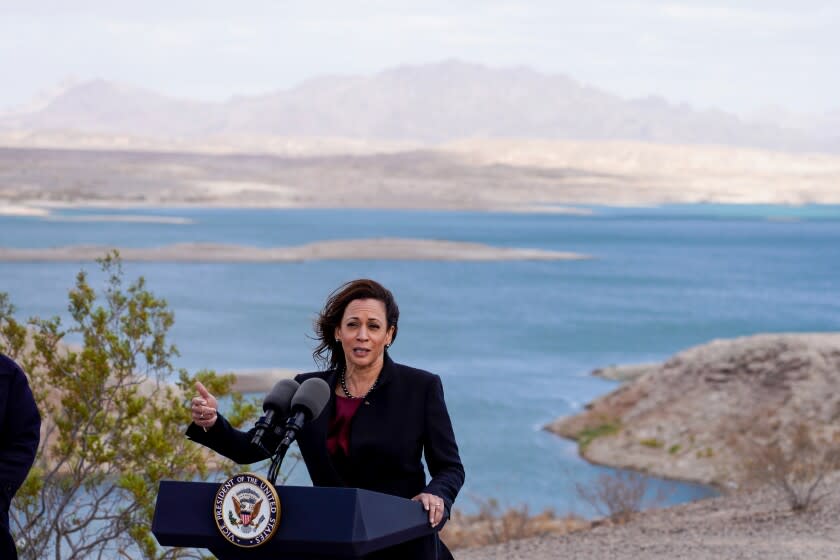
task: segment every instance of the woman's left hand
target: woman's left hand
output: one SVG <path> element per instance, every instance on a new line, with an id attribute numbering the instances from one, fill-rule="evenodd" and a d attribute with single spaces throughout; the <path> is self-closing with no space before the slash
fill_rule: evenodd
<path id="1" fill-rule="evenodd" d="M 411 499 L 415 501 L 421 502 L 425 510 L 429 512 L 429 522 L 432 527 L 437 526 L 442 520 L 445 513 L 445 504 L 443 499 L 435 495 L 427 493 L 421 493 Z"/>
<path id="2" fill-rule="evenodd" d="M 217 399 L 211 394 L 201 382 L 196 381 L 195 385 L 196 391 L 200 394 L 192 398 L 191 405 L 191 413 L 193 422 L 197 425 L 203 428 L 206 433 L 215 423 L 218 417 L 217 411 L 218 407 Z"/>

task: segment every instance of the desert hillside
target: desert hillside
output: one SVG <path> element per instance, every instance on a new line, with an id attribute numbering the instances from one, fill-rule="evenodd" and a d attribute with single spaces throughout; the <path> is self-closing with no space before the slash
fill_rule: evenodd
<path id="1" fill-rule="evenodd" d="M 779 495 L 767 490 L 715 498 L 664 509 L 643 512 L 625 524 L 617 525 L 607 522 L 590 529 L 567 534 L 518 540 L 487 547 L 455 550 L 454 555 L 457 560 L 675 560 L 834 560 L 840 557 L 840 530 L 836 521 L 840 513 L 840 477 L 834 475 L 825 485 L 834 491 L 817 508 L 801 513 L 791 512 Z"/>
<path id="2" fill-rule="evenodd" d="M 198 145 L 190 153 L 182 151 L 0 148 L 0 212 L 33 213 L 33 208 L 60 205 L 95 206 L 172 206 L 182 205 L 247 207 L 456 209 L 499 211 L 570 212 L 566 205 L 651 205 L 675 203 L 840 204 L 840 156 L 794 154 L 708 146 L 679 146 L 626 142 L 593 142 L 472 140 L 432 149 L 383 151 L 326 155 L 303 155 L 287 151 L 242 153 L 233 145 L 231 153 L 202 152 Z"/>

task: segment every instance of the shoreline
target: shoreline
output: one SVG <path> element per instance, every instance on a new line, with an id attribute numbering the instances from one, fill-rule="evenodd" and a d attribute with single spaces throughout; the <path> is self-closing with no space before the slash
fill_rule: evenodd
<path id="1" fill-rule="evenodd" d="M 253 394 L 264 394 L 270 391 L 277 382 L 283 379 L 291 379 L 302 372 L 284 368 L 271 368 L 269 369 L 247 370 L 235 370 L 220 372 L 219 375 L 234 374 L 235 380 L 231 389 L 244 395 Z"/>
<path id="2" fill-rule="evenodd" d="M 781 202 L 737 202 L 725 201 L 617 203 L 544 204 L 540 205 L 528 204 L 493 207 L 488 205 L 427 207 L 380 205 L 348 206 L 280 203 L 273 201 L 242 203 L 223 199 L 194 202 L 157 203 L 152 201 L 130 202 L 119 199 L 107 199 L 64 201 L 24 200 L 13 202 L 0 200 L 0 217 L 20 217 L 56 222 L 80 222 L 141 223 L 175 225 L 192 225 L 196 223 L 194 219 L 178 215 L 144 214 L 120 214 L 119 211 L 152 212 L 187 210 L 230 210 L 234 211 L 273 210 L 308 211 L 315 210 L 334 211 L 413 212 L 468 213 L 542 215 L 558 215 L 576 217 L 592 217 L 601 215 L 603 210 L 662 210 L 670 208 L 705 207 L 739 208 L 762 207 L 787 210 L 804 209 L 840 209 L 840 202 L 809 202 L 803 203 Z M 754 217 L 777 223 L 797 223 L 803 220 L 802 216 L 769 214 Z M 88 211 L 84 214 L 72 215 L 59 214 L 64 210 Z"/>

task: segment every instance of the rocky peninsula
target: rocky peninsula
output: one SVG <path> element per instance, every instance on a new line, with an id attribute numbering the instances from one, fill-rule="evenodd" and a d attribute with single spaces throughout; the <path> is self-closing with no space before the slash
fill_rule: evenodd
<path id="1" fill-rule="evenodd" d="M 545 427 L 552 432 L 579 441 L 582 456 L 596 463 L 644 471 L 655 475 L 716 484 L 727 491 L 721 496 L 664 509 L 654 509 L 636 514 L 627 523 L 617 524 L 604 520 L 566 534 L 523 539 L 480 548 L 455 550 L 457 560 L 528 560 L 608 558 L 612 560 L 715 560 L 723 558 L 766 560 L 827 560 L 840 558 L 840 530 L 836 521 L 840 511 L 840 470 L 823 471 L 818 504 L 795 512 L 779 485 L 743 486 L 744 441 L 782 440 L 787 447 L 793 443 L 787 437 L 790 426 L 804 426 L 829 449 L 836 448 L 840 437 L 840 333 L 766 334 L 711 342 L 678 353 L 662 363 L 604 367 L 592 373 L 623 382 L 617 389 L 587 405 L 580 414 L 558 419 Z M 792 474 L 814 475 L 806 471 Z"/>
<path id="2" fill-rule="evenodd" d="M 553 421 L 545 428 L 559 435 L 578 440 L 583 457 L 595 463 L 638 470 L 658 476 L 714 484 L 723 488 L 737 488 L 743 479 L 745 442 L 766 442 L 780 438 L 786 442 L 791 426 L 804 425 L 820 441 L 837 442 L 840 435 L 840 333 L 766 334 L 712 342 L 682 351 L 660 364 L 637 367 L 638 376 L 589 404 L 578 414 Z"/>

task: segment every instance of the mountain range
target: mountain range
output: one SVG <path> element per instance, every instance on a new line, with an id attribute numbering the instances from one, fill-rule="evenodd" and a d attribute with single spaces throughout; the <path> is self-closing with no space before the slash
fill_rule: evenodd
<path id="1" fill-rule="evenodd" d="M 840 153 L 840 109 L 809 122 L 763 116 L 761 122 L 747 120 L 719 110 L 699 110 L 655 96 L 631 100 L 579 83 L 564 75 L 546 75 L 524 67 L 494 68 L 457 61 L 447 61 L 433 64 L 397 67 L 369 76 L 327 76 L 311 79 L 293 88 L 256 96 L 240 96 L 216 103 L 173 98 L 149 90 L 98 79 L 69 86 L 23 110 L 0 115 L 0 132 L 35 132 L 52 131 L 115 134 L 163 139 L 198 139 L 236 137 L 338 138 L 414 142 L 428 145 L 466 138 L 529 138 L 587 140 L 632 140 L 673 144 L 707 144 L 741 146 L 777 150 Z"/>

